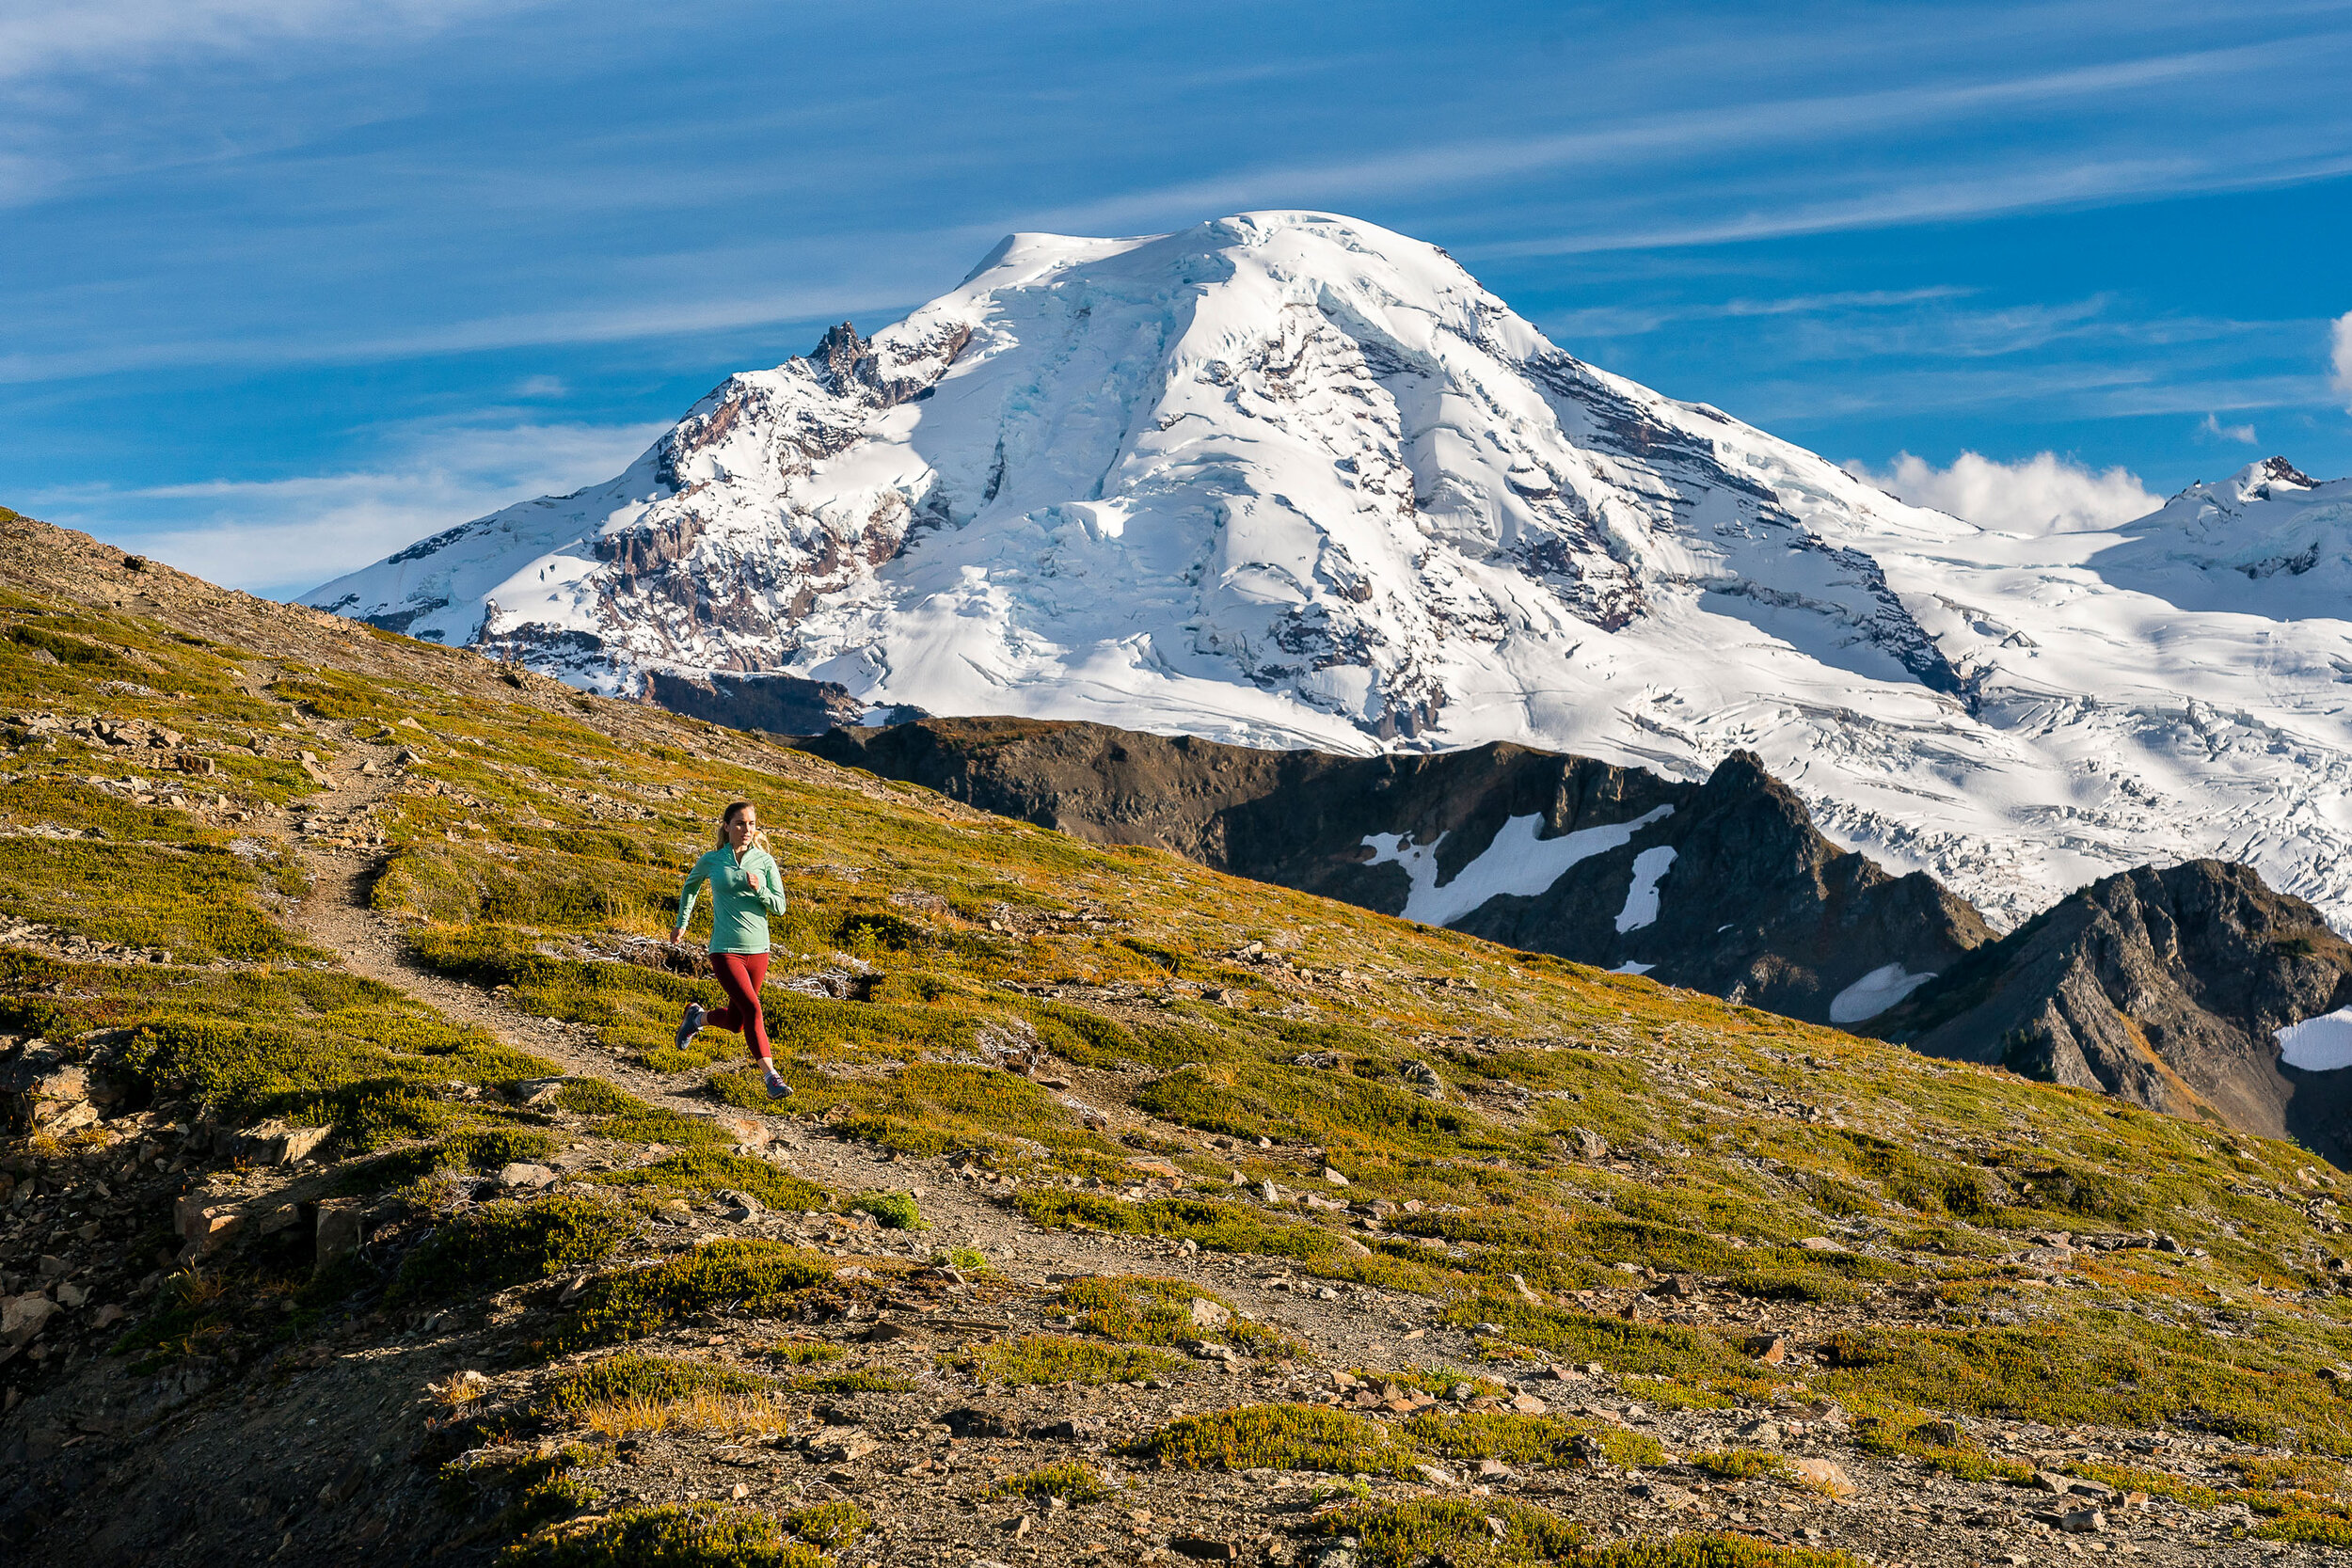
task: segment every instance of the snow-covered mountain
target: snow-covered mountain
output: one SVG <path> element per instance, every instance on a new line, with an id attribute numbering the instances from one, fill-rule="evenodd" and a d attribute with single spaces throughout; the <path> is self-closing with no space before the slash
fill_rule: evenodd
<path id="1" fill-rule="evenodd" d="M 307 603 L 453 643 L 472 643 L 604 691 L 640 692 L 651 673 L 785 673 L 839 683 L 856 699 L 951 714 L 1019 714 L 1353 752 L 1512 740 L 1702 778 L 1735 748 L 1756 751 L 1836 837 L 1899 869 L 1925 869 L 2010 921 L 2125 866 L 2206 855 L 2245 861 L 2352 928 L 2352 625 L 2342 619 L 2352 483 L 2315 485 L 2274 459 L 2113 533 L 2011 536 L 1903 504 L 1821 459 L 1701 404 L 1675 402 L 1574 359 L 1431 245 L 1328 214 L 1239 214 L 1156 239 L 1008 238 L 956 289 L 866 340 L 844 324 L 805 357 L 728 378 L 617 480 L 457 526 L 306 595 Z"/>

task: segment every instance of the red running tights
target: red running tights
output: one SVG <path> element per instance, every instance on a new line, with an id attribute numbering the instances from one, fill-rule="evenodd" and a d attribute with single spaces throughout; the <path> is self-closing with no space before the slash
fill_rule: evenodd
<path id="1" fill-rule="evenodd" d="M 728 1007 L 707 1014 L 704 1024 L 743 1034 L 757 1056 L 765 1062 L 772 1053 L 758 996 L 769 966 L 770 954 L 764 952 L 744 954 L 710 954 L 715 974 L 729 1000 Z"/>

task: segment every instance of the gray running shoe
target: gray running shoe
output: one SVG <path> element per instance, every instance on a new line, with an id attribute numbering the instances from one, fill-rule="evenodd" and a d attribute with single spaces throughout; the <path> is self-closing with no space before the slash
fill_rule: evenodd
<path id="1" fill-rule="evenodd" d="M 702 1028 L 707 1013 L 703 1006 L 698 1003 L 691 1003 L 687 1007 L 678 1026 L 675 1042 L 677 1048 L 683 1050 Z"/>

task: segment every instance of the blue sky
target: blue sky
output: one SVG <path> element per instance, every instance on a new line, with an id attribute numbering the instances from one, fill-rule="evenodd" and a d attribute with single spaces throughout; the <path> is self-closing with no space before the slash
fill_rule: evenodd
<path id="1" fill-rule="evenodd" d="M 1342 210 L 1438 242 L 1573 353 L 1995 518 L 2079 502 L 2089 515 L 2280 451 L 2324 478 L 2351 468 L 2352 305 L 2352 4 L 1697 5 L 855 4 L 550 5 L 504 0 L 118 0 L 0 17 L 0 501 L 258 591 L 289 594 L 507 500 L 606 479 L 723 373 L 807 349 L 823 324 L 849 316 L 869 330 L 953 284 L 1007 230 L 1151 233 L 1249 207 Z"/>

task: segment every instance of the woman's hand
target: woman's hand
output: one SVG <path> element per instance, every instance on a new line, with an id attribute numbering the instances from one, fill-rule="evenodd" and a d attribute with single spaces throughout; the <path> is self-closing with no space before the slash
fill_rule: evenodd
<path id="1" fill-rule="evenodd" d="M 686 927 L 681 926 L 674 929 L 668 941 L 674 945 L 681 943 L 686 936 Z"/>

